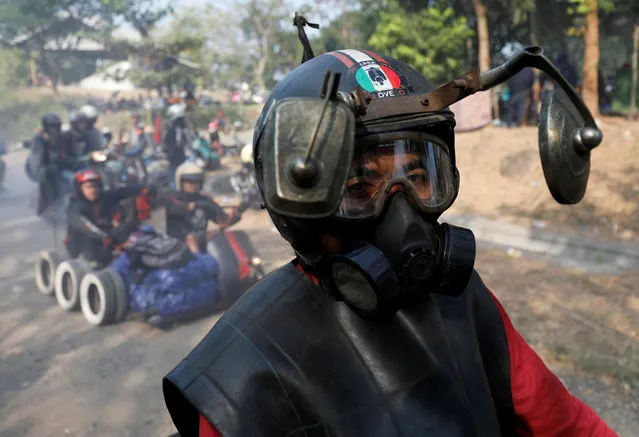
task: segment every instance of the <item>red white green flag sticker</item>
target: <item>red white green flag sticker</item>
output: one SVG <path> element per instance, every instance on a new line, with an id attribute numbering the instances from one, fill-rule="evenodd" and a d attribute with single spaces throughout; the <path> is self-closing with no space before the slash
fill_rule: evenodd
<path id="1" fill-rule="evenodd" d="M 355 73 L 356 80 L 360 86 L 367 91 L 373 93 L 381 91 L 388 91 L 400 88 L 401 84 L 400 78 L 394 70 L 384 63 L 379 63 L 365 52 L 354 50 L 340 50 L 339 52 L 351 58 L 359 65 L 359 69 Z"/>

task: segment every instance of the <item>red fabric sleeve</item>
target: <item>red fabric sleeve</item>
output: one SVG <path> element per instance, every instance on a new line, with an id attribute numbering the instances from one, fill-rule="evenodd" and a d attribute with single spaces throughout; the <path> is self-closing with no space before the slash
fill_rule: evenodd
<path id="1" fill-rule="evenodd" d="M 200 415 L 199 420 L 199 437 L 223 437 L 208 421 L 204 416 Z"/>
<path id="2" fill-rule="evenodd" d="M 504 309 L 496 297 L 492 295 L 501 316 L 509 349 L 511 389 L 515 413 L 527 429 L 517 429 L 516 436 L 525 437 L 619 437 L 592 409 L 570 394 L 561 382 L 546 366 L 541 359 L 517 332 Z"/>

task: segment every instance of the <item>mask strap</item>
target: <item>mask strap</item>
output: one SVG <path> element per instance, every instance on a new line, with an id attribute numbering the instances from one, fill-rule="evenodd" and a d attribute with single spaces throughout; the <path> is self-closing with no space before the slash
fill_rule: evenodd
<path id="1" fill-rule="evenodd" d="M 301 63 L 302 64 L 311 59 L 315 57 L 311 46 L 304 29 L 304 26 L 308 26 L 315 29 L 319 29 L 321 25 L 308 22 L 306 18 L 301 15 L 296 11 L 293 23 L 298 29 L 298 36 L 301 43 L 304 49 L 304 52 Z"/>

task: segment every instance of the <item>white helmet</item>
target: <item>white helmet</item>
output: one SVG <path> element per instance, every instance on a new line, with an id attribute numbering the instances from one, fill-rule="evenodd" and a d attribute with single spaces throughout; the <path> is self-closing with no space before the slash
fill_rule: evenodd
<path id="1" fill-rule="evenodd" d="M 176 178 L 175 182 L 178 189 L 181 189 L 181 185 L 184 180 L 188 180 L 202 184 L 204 180 L 204 173 L 202 169 L 196 164 L 192 162 L 188 161 L 177 167 L 176 172 L 175 178 Z"/>
<path id="2" fill-rule="evenodd" d="M 243 164 L 252 164 L 253 160 L 253 147 L 252 143 L 249 143 L 242 147 L 242 148 L 240 152 L 240 159 Z"/>
<path id="3" fill-rule="evenodd" d="M 89 121 L 90 122 L 94 123 L 97 119 L 99 114 L 97 109 L 94 106 L 90 105 L 85 105 L 80 108 L 78 112 L 80 116 L 86 117 Z"/>
<path id="4" fill-rule="evenodd" d="M 174 104 L 169 107 L 167 111 L 167 114 L 170 120 L 174 121 L 179 118 L 184 117 L 186 110 L 186 105 L 184 104 Z"/>

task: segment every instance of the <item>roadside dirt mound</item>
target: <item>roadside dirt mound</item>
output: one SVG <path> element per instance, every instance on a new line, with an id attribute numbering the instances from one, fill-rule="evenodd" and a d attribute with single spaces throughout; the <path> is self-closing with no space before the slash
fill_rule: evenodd
<path id="1" fill-rule="evenodd" d="M 572 206 L 559 205 L 553 199 L 546 185 L 539 158 L 536 127 L 513 129 L 490 127 L 477 131 L 457 134 L 456 145 L 458 167 L 461 174 L 460 195 L 450 212 L 455 213 L 473 213 L 507 220 L 536 227 L 565 231 L 597 237 L 639 241 L 639 123 L 616 118 L 603 117 L 602 124 L 604 139 L 602 145 L 593 152 L 590 179 L 586 195 L 580 204 Z"/>

